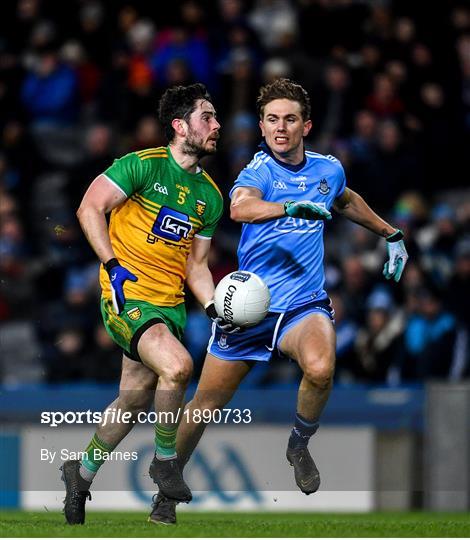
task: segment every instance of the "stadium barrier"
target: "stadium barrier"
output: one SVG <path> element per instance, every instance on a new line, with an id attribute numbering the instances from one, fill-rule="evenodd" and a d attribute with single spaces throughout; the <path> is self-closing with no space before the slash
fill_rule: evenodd
<path id="1" fill-rule="evenodd" d="M 446 511 L 455 511 L 470 510 L 470 384 L 451 384 L 435 382 L 428 385 L 426 397 L 426 422 L 424 452 L 424 479 L 425 507 L 431 510 Z"/>
<path id="2" fill-rule="evenodd" d="M 424 388 L 418 387 L 381 388 L 355 385 L 335 388 L 325 411 L 321 429 L 310 445 L 322 475 L 322 488 L 314 497 L 306 497 L 298 491 L 294 483 L 292 470 L 285 459 L 285 450 L 295 408 L 296 389 L 292 387 L 241 390 L 227 407 L 252 410 L 253 422 L 245 424 L 218 424 L 208 429 L 184 475 L 195 492 L 193 509 L 270 510 L 366 511 L 379 508 L 407 509 L 420 503 L 414 495 L 420 475 L 416 474 L 421 448 L 423 422 Z M 0 415 L 3 425 L 0 440 L 2 455 L 2 507 L 61 508 L 63 493 L 58 471 L 62 459 L 80 457 L 72 454 L 83 450 L 95 429 L 92 425 L 71 426 L 65 424 L 55 427 L 40 424 L 41 412 L 48 411 L 101 411 L 115 397 L 116 387 L 90 385 L 2 389 L 0 395 Z M 147 508 L 154 490 L 147 471 L 153 449 L 153 433 L 148 426 L 137 426 L 116 450 L 122 453 L 103 467 L 94 485 L 93 508 Z"/>

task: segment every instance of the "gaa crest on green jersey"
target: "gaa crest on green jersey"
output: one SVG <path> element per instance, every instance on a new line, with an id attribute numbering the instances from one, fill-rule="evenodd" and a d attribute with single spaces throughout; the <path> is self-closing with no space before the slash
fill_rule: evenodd
<path id="1" fill-rule="evenodd" d="M 196 204 L 196 211 L 199 216 L 201 216 L 204 214 L 206 207 L 206 202 L 201 200 L 197 199 Z"/>
<path id="2" fill-rule="evenodd" d="M 142 315 L 142 313 L 139 307 L 135 307 L 127 311 L 127 314 L 130 319 L 135 321 L 136 320 L 140 319 Z"/>

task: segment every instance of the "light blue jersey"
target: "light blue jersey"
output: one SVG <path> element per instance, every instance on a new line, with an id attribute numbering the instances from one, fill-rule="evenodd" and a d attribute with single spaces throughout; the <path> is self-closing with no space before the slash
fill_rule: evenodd
<path id="1" fill-rule="evenodd" d="M 285 217 L 257 224 L 243 224 L 238 251 L 239 269 L 256 273 L 266 281 L 271 293 L 271 312 L 284 312 L 315 300 L 323 300 L 328 296 L 323 288 L 325 279 L 323 266 L 324 250 L 323 240 L 324 222 Z M 230 197 L 238 187 L 254 187 L 261 191 L 263 200 L 282 204 L 289 200 L 307 200 L 324 205 L 327 209 L 331 209 L 335 199 L 343 194 L 346 186 L 346 181 L 343 167 L 336 158 L 306 151 L 304 161 L 295 167 L 280 163 L 264 144 L 264 149 L 256 154 L 253 159 L 240 173 L 230 193 Z"/>

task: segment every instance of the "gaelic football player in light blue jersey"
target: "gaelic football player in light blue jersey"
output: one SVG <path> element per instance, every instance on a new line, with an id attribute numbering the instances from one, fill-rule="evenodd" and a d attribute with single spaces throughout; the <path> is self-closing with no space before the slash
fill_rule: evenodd
<path id="1" fill-rule="evenodd" d="M 310 438 L 318 428 L 320 417 L 331 390 L 335 361 L 334 313 L 325 289 L 323 235 L 325 226 L 332 217 L 330 212 L 332 208 L 347 218 L 367 228 L 385 239 L 388 253 L 383 275 L 388 279 L 399 281 L 408 257 L 403 240 L 403 233 L 382 219 L 369 207 L 361 196 L 347 187 L 343 168 L 336 158 L 304 150 L 304 140 L 311 128 L 309 96 L 301 86 L 287 79 L 279 79 L 261 89 L 257 102 L 261 131 L 264 138 L 261 149 L 239 175 L 231 191 L 231 218 L 243 224 L 238 251 L 239 268 L 260 275 L 268 285 L 271 293 L 271 310 L 260 324 L 237 333 L 230 333 L 214 325 L 202 373 L 194 399 L 187 405 L 188 410 L 224 408 L 255 361 L 267 362 L 274 352 L 296 361 L 304 373 L 299 388 L 294 426 L 287 444 L 287 459 L 293 467 L 297 486 L 307 495 L 316 491 L 320 484 L 320 475 L 307 447 Z M 177 453 L 182 467 L 186 463 L 204 431 L 206 423 L 190 421 L 194 415 L 188 414 L 189 422 L 181 422 L 177 437 Z M 167 500 L 161 506 L 162 521 L 170 514 L 174 518 L 175 504 Z"/>

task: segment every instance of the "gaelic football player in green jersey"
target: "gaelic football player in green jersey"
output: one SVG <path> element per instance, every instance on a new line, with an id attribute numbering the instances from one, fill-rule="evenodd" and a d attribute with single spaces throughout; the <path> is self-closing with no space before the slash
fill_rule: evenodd
<path id="1" fill-rule="evenodd" d="M 117 160 L 92 182 L 81 203 L 77 215 L 85 235 L 101 262 L 100 281 L 102 289 L 101 308 L 104 326 L 123 352 L 119 397 L 104 412 L 120 411 L 119 417 L 106 414 L 85 450 L 83 460 L 66 461 L 61 468 L 66 490 L 64 512 L 68 524 L 84 523 L 86 498 L 90 497 L 89 488 L 107 454 L 111 453 L 149 407 L 154 404 L 158 420 L 155 426 L 155 454 L 148 473 L 160 489 L 150 519 L 167 500 L 189 502 L 192 496 L 178 465 L 176 451 L 176 430 L 185 390 L 192 373 L 192 359 L 181 342 L 186 318 L 183 287 L 185 281 L 195 297 L 218 324 L 231 328 L 213 313 L 214 283 L 207 264 L 211 239 L 223 209 L 222 195 L 214 182 L 199 164 L 201 158 L 216 151 L 220 128 L 211 98 L 202 84 L 167 89 L 160 102 L 159 117 L 169 142 L 168 147 L 153 148 L 129 154 Z M 108 227 L 105 215 L 111 213 Z M 127 421 L 123 421 L 123 413 L 128 413 Z"/>

